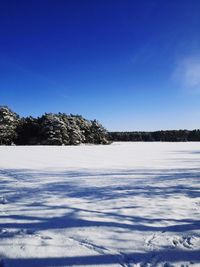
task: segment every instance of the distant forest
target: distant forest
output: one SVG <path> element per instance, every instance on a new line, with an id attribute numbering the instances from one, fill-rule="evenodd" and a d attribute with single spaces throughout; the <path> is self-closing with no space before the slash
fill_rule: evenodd
<path id="1" fill-rule="evenodd" d="M 109 136 L 110 140 L 115 141 L 142 141 L 149 142 L 153 141 L 172 142 L 177 142 L 196 141 L 200 141 L 200 130 L 198 129 L 196 130 L 190 130 L 192 131 L 186 130 L 167 130 L 150 132 L 141 131 L 143 132 L 138 131 L 130 132 L 109 132 Z"/>

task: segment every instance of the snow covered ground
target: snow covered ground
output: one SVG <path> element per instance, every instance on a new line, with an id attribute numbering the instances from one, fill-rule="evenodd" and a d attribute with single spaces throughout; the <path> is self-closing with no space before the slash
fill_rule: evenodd
<path id="1" fill-rule="evenodd" d="M 160 266 L 167 267 L 178 266 L 182 267 L 191 266 L 200 266 L 200 143 L 114 143 L 108 146 L 101 146 L 86 145 L 72 147 L 0 147 L 0 267 L 99 266 L 149 267 Z"/>

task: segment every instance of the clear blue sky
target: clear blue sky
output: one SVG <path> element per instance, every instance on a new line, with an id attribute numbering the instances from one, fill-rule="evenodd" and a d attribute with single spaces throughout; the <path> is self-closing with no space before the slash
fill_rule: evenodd
<path id="1" fill-rule="evenodd" d="M 0 5 L 0 104 L 9 106 L 15 111 L 23 116 L 31 115 L 38 116 L 45 112 L 62 112 L 80 114 L 89 119 L 97 118 L 108 130 L 154 130 L 161 129 L 200 128 L 200 0 L 77 0 L 1 0 Z"/>

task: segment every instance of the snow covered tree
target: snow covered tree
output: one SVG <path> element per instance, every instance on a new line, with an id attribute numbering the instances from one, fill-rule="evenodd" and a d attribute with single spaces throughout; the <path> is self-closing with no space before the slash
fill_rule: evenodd
<path id="1" fill-rule="evenodd" d="M 106 144 L 108 144 L 108 136 L 107 132 L 104 127 L 95 120 L 93 121 L 86 120 L 82 116 L 78 115 L 68 115 L 64 113 L 60 113 L 58 114 L 45 114 L 39 119 L 40 123 L 40 130 L 41 144 L 48 145 L 77 145 L 83 143 Z"/>
<path id="2" fill-rule="evenodd" d="M 110 142 L 108 140 L 108 133 L 104 127 L 96 120 L 92 120 L 91 123 L 90 132 L 87 138 L 89 143 L 100 144 L 109 144 Z"/>
<path id="3" fill-rule="evenodd" d="M 85 139 L 84 133 L 83 132 L 80 128 L 80 126 L 77 122 L 77 117 L 72 115 L 69 116 L 65 114 L 62 114 L 61 116 L 63 120 L 66 125 L 67 130 L 69 137 L 69 144 L 72 145 L 77 145 L 81 143 L 84 143 Z"/>
<path id="4" fill-rule="evenodd" d="M 59 119 L 59 116 L 55 114 L 50 113 L 44 115 L 39 119 L 40 123 L 40 129 L 39 133 L 41 138 L 41 144 L 44 145 L 68 145 L 69 143 L 69 136 L 67 130 L 66 125 L 60 117 Z"/>
<path id="5" fill-rule="evenodd" d="M 79 115 L 68 115 L 64 113 L 52 114 L 54 113 L 46 113 L 41 117 L 37 118 L 29 117 L 20 119 L 18 115 L 12 111 L 7 107 L 0 107 L 0 144 L 9 145 L 15 143 L 18 145 L 77 145 L 82 143 L 105 144 L 109 143 L 107 131 L 96 120 L 92 121 L 86 119 Z"/>
<path id="6" fill-rule="evenodd" d="M 83 138 L 82 142 L 85 143 L 89 143 L 91 138 L 89 138 L 89 137 L 91 133 L 90 129 L 91 129 L 92 124 L 90 120 L 86 120 L 86 119 L 79 115 L 70 115 L 73 116 L 74 120 L 75 120 L 78 127 L 79 127 L 80 131 L 82 134 L 84 138 Z"/>
<path id="7" fill-rule="evenodd" d="M 0 109 L 0 145 L 9 145 L 14 144 L 15 141 L 17 137 L 17 134 L 16 130 L 20 120 L 19 116 L 6 106 L 1 106 Z"/>

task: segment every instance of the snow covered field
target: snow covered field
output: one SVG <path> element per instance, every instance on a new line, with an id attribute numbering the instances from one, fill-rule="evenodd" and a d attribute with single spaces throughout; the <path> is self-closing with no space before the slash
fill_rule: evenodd
<path id="1" fill-rule="evenodd" d="M 69 147 L 0 147 L 0 267 L 99 266 L 153 267 L 158 266 L 168 267 L 177 266 L 183 267 L 190 266 L 200 266 L 200 143 L 114 143 L 108 146 L 98 146 L 88 145 Z"/>

